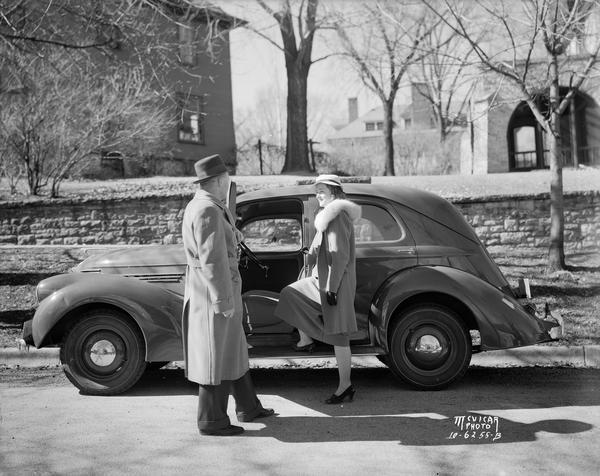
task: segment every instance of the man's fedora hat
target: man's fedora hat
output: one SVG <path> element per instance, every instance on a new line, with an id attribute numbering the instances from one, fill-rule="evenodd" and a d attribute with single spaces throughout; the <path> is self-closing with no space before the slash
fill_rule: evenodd
<path id="1" fill-rule="evenodd" d="M 204 158 L 197 161 L 194 165 L 195 171 L 198 179 L 193 182 L 195 183 L 200 183 L 212 177 L 219 175 L 228 171 L 224 163 L 218 154 L 216 154 Z"/>

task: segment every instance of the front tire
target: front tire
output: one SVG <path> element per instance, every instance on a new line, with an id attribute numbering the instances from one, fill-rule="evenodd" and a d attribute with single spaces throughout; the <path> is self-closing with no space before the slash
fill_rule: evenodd
<path id="1" fill-rule="evenodd" d="M 60 350 L 60 359 L 66 376 L 82 393 L 92 395 L 114 395 L 124 392 L 137 382 L 146 368 L 144 341 L 140 331 L 135 324 L 121 313 L 108 309 L 101 309 L 88 312 L 72 326 L 66 335 Z"/>
<path id="2" fill-rule="evenodd" d="M 404 313 L 393 323 L 389 337 L 389 346 L 388 365 L 395 375 L 419 389 L 436 390 L 443 388 L 462 377 L 468 369 L 472 353 L 469 331 L 457 315 L 450 309 L 434 304 L 422 304 L 411 308 Z"/>

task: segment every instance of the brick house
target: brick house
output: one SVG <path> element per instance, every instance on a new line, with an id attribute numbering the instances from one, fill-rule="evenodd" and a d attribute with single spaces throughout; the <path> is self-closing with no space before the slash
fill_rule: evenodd
<path id="1" fill-rule="evenodd" d="M 116 169 L 116 175 L 130 176 L 149 175 L 189 175 L 194 173 L 193 164 L 197 159 L 214 154 L 219 154 L 234 174 L 236 167 L 236 147 L 233 116 L 231 71 L 229 41 L 229 31 L 245 23 L 214 6 L 203 4 L 191 9 L 187 6 L 178 9 L 174 1 L 164 15 L 152 15 L 153 34 L 159 36 L 166 48 L 170 48 L 171 54 L 176 55 L 176 66 L 153 63 L 151 80 L 161 91 L 166 86 L 169 106 L 177 118 L 177 125 L 163 140 L 164 146 L 152 157 L 146 157 L 143 162 L 124 159 L 117 152 L 109 151 L 99 160 L 105 176 L 108 168 Z M 116 41 L 113 57 L 121 61 L 129 61 L 134 51 L 144 47 L 142 37 L 137 44 L 123 45 Z M 206 39 L 212 39 L 211 48 L 207 49 Z"/>

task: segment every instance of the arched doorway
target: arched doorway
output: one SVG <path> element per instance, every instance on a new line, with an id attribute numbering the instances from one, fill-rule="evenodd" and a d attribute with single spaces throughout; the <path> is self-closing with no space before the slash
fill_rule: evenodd
<path id="1" fill-rule="evenodd" d="M 563 166 L 578 166 L 579 164 L 594 165 L 600 164 L 600 135 L 597 128 L 600 123 L 600 109 L 595 101 L 586 94 L 577 92 L 570 105 L 560 118 L 560 132 L 562 141 L 560 152 Z M 549 158 L 545 131 L 538 123 L 527 103 L 523 101 L 514 110 L 508 125 L 507 135 L 509 156 L 509 171 L 523 171 L 535 169 L 541 169 L 549 167 Z M 547 113 L 547 96 L 541 96 L 539 100 L 542 113 Z M 561 95 L 566 94 L 567 88 L 561 88 Z"/>

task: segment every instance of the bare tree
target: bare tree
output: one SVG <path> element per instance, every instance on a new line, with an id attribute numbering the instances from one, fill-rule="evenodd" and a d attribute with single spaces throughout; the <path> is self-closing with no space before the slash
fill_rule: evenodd
<path id="1" fill-rule="evenodd" d="M 432 115 L 440 136 L 440 142 L 444 143 L 449 133 L 454 127 L 464 124 L 470 98 L 476 83 L 470 70 L 473 66 L 473 50 L 463 38 L 441 21 L 423 39 L 421 47 L 424 53 L 410 74 L 412 82 L 419 94 L 423 96 L 431 106 Z"/>
<path id="2" fill-rule="evenodd" d="M 0 147 L 0 179 L 4 178 L 8 183 L 10 194 L 13 195 L 17 193 L 19 183 L 25 175 L 25 170 L 22 163 L 15 154 L 14 151 L 6 141 L 3 141 Z"/>
<path id="3" fill-rule="evenodd" d="M 573 98 L 597 66 L 600 49 L 600 37 L 585 35 L 586 22 L 600 6 L 599 0 L 529 0 L 518 2 L 477 0 L 477 9 L 471 8 L 479 17 L 480 22 L 474 22 L 464 14 L 459 2 L 448 0 L 443 0 L 444 8 L 424 0 L 437 15 L 450 14 L 451 21 L 446 23 L 468 41 L 479 59 L 491 72 L 513 84 L 518 91 L 521 99 L 526 102 L 538 122 L 546 134 L 551 176 L 550 198 L 551 202 L 550 219 L 551 224 L 548 269 L 552 271 L 565 268 L 564 241 L 564 210 L 562 165 L 560 153 L 562 141 L 560 130 L 560 117 L 569 107 Z M 481 19 L 486 19 L 495 26 L 494 30 L 497 36 L 503 39 L 500 47 L 497 42 L 484 42 L 479 40 L 479 31 L 473 31 L 473 25 L 481 24 Z M 575 57 L 569 55 L 570 47 L 578 53 Z"/>
<path id="4" fill-rule="evenodd" d="M 166 112 L 168 106 L 173 110 L 176 102 L 170 73 L 177 68 L 184 69 L 190 82 L 202 80 L 201 73 L 193 74 L 187 66 L 182 50 L 187 45 L 192 57 L 196 50 L 218 55 L 224 31 L 220 21 L 231 22 L 231 17 L 218 10 L 199 0 L 111 0 L 104 2 L 89 0 L 11 0 L 0 3 L 0 86 L 2 125 L 0 132 L 12 151 L 26 166 L 29 191 L 34 195 L 50 183 L 52 196 L 56 195 L 62 181 L 104 150 L 143 154 L 150 152 L 167 127 L 171 127 L 173 122 Z M 186 32 L 185 44 L 172 31 L 176 25 Z"/>
<path id="5" fill-rule="evenodd" d="M 91 63 L 85 68 L 79 63 L 56 52 L 47 52 L 44 57 L 16 56 L 15 61 L 20 68 L 12 68 L 13 80 L 18 80 L 23 90 L 18 94 L 0 94 L 3 105 L 0 115 L 0 134 L 6 141 L 11 153 L 25 168 L 30 194 L 37 195 L 44 186 L 51 184 L 51 196 L 57 196 L 62 181 L 86 165 L 105 150 L 118 150 L 122 153 L 149 154 L 158 146 L 167 129 L 173 127 L 174 119 L 164 103 L 150 86 L 139 69 L 128 67 L 99 72 Z"/>
<path id="6" fill-rule="evenodd" d="M 429 15 L 427 10 L 412 2 L 400 2 L 393 0 L 386 0 L 379 2 L 365 2 L 359 11 L 346 16 L 338 22 L 337 29 L 345 54 L 357 70 L 364 84 L 378 96 L 384 109 L 384 121 L 383 130 L 385 145 L 385 160 L 384 175 L 395 175 L 394 163 L 393 122 L 394 106 L 398 91 L 411 65 L 420 59 L 423 54 L 421 43 L 437 21 L 432 21 L 433 16 Z"/>
<path id="7" fill-rule="evenodd" d="M 278 174 L 285 160 L 286 128 L 286 94 L 285 89 L 275 77 L 270 82 L 258 91 L 250 108 L 246 110 L 236 111 L 235 117 L 236 143 L 244 161 L 253 163 L 254 167 L 250 164 L 246 164 L 244 169 L 256 173 L 258 169 L 258 161 L 256 148 L 258 139 L 262 140 L 263 150 L 263 158 L 271 158 L 271 165 L 265 163 L 265 171 L 273 171 Z M 307 128 L 309 141 L 322 134 L 328 125 L 329 113 L 337 105 L 337 98 L 317 91 L 308 94 Z M 276 154 L 276 159 L 272 160 Z"/>
<path id="8" fill-rule="evenodd" d="M 265 0 L 256 0 L 263 10 L 276 20 L 281 34 L 282 44 L 275 42 L 268 36 L 257 30 L 253 30 L 278 48 L 284 53 L 287 78 L 287 123 L 286 156 L 282 173 L 310 173 L 311 169 L 309 162 L 308 153 L 307 113 L 308 109 L 307 94 L 308 77 L 311 65 L 325 58 L 312 59 L 313 43 L 316 32 L 324 26 L 317 16 L 319 0 L 303 0 L 297 9 L 293 9 L 291 0 L 280 0 L 278 9 L 274 9 Z"/>

